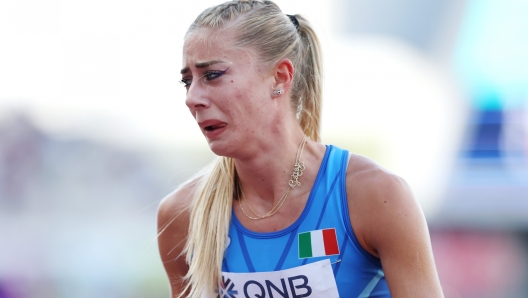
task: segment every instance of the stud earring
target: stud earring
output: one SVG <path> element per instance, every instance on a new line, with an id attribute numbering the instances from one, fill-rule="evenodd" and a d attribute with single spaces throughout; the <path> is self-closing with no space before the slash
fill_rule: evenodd
<path id="1" fill-rule="evenodd" d="M 282 94 L 283 93 L 283 89 L 277 89 L 279 90 L 274 90 L 273 93 L 274 95 L 278 95 L 277 96 Z"/>

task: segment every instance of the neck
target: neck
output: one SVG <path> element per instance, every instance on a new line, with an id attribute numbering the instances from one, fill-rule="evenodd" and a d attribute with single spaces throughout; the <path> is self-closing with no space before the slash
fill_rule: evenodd
<path id="1" fill-rule="evenodd" d="M 247 198 L 251 201 L 266 201 L 263 203 L 272 205 L 279 201 L 289 187 L 288 183 L 291 178 L 299 149 L 304 136 L 300 128 L 290 134 L 274 135 L 274 138 L 257 141 L 248 149 L 247 158 L 242 158 L 234 159 L 241 188 Z M 307 141 L 301 160 L 304 161 L 310 154 L 308 148 L 310 146 Z M 302 182 L 302 176 L 298 179 Z"/>

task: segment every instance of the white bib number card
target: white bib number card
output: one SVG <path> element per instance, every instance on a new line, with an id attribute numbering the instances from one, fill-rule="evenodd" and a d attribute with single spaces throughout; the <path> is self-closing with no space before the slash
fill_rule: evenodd
<path id="1" fill-rule="evenodd" d="M 321 261 L 285 270 L 271 272 L 241 273 L 222 272 L 222 278 L 223 284 L 218 288 L 218 298 L 297 298 L 309 297 L 334 298 L 339 296 L 330 261 L 327 259 Z"/>

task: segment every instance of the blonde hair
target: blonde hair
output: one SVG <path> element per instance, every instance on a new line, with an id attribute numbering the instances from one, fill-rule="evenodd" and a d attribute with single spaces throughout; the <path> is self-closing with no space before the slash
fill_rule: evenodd
<path id="1" fill-rule="evenodd" d="M 297 116 L 300 125 L 305 134 L 315 141 L 319 141 L 320 122 L 322 95 L 322 59 L 319 41 L 312 27 L 304 17 L 295 14 L 299 24 L 298 29 L 273 1 L 245 0 L 234 0 L 207 9 L 201 13 L 189 28 L 187 35 L 200 28 L 223 28 L 235 34 L 235 46 L 252 48 L 263 62 L 275 62 L 283 58 L 291 59 L 295 70 L 291 92 L 291 104 Z M 238 194 L 237 177 L 234 161 L 230 158 L 220 156 L 215 162 L 211 170 L 204 174 L 201 178 L 192 201 L 188 237 L 184 251 L 189 268 L 185 277 L 186 283 L 185 290 L 178 296 L 200 297 L 213 294 L 216 286 L 221 282 L 221 267 L 224 256 L 226 239 L 228 235 L 232 211 L 232 201 Z"/>

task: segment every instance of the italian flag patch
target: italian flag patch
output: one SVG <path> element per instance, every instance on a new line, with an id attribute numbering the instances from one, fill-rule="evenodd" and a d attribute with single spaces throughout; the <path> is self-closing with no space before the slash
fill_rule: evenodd
<path id="1" fill-rule="evenodd" d="M 299 258 L 307 258 L 337 255 L 339 254 L 339 250 L 335 228 L 331 228 L 327 229 L 317 230 L 306 232 L 300 233 L 298 234 L 299 254 Z"/>

